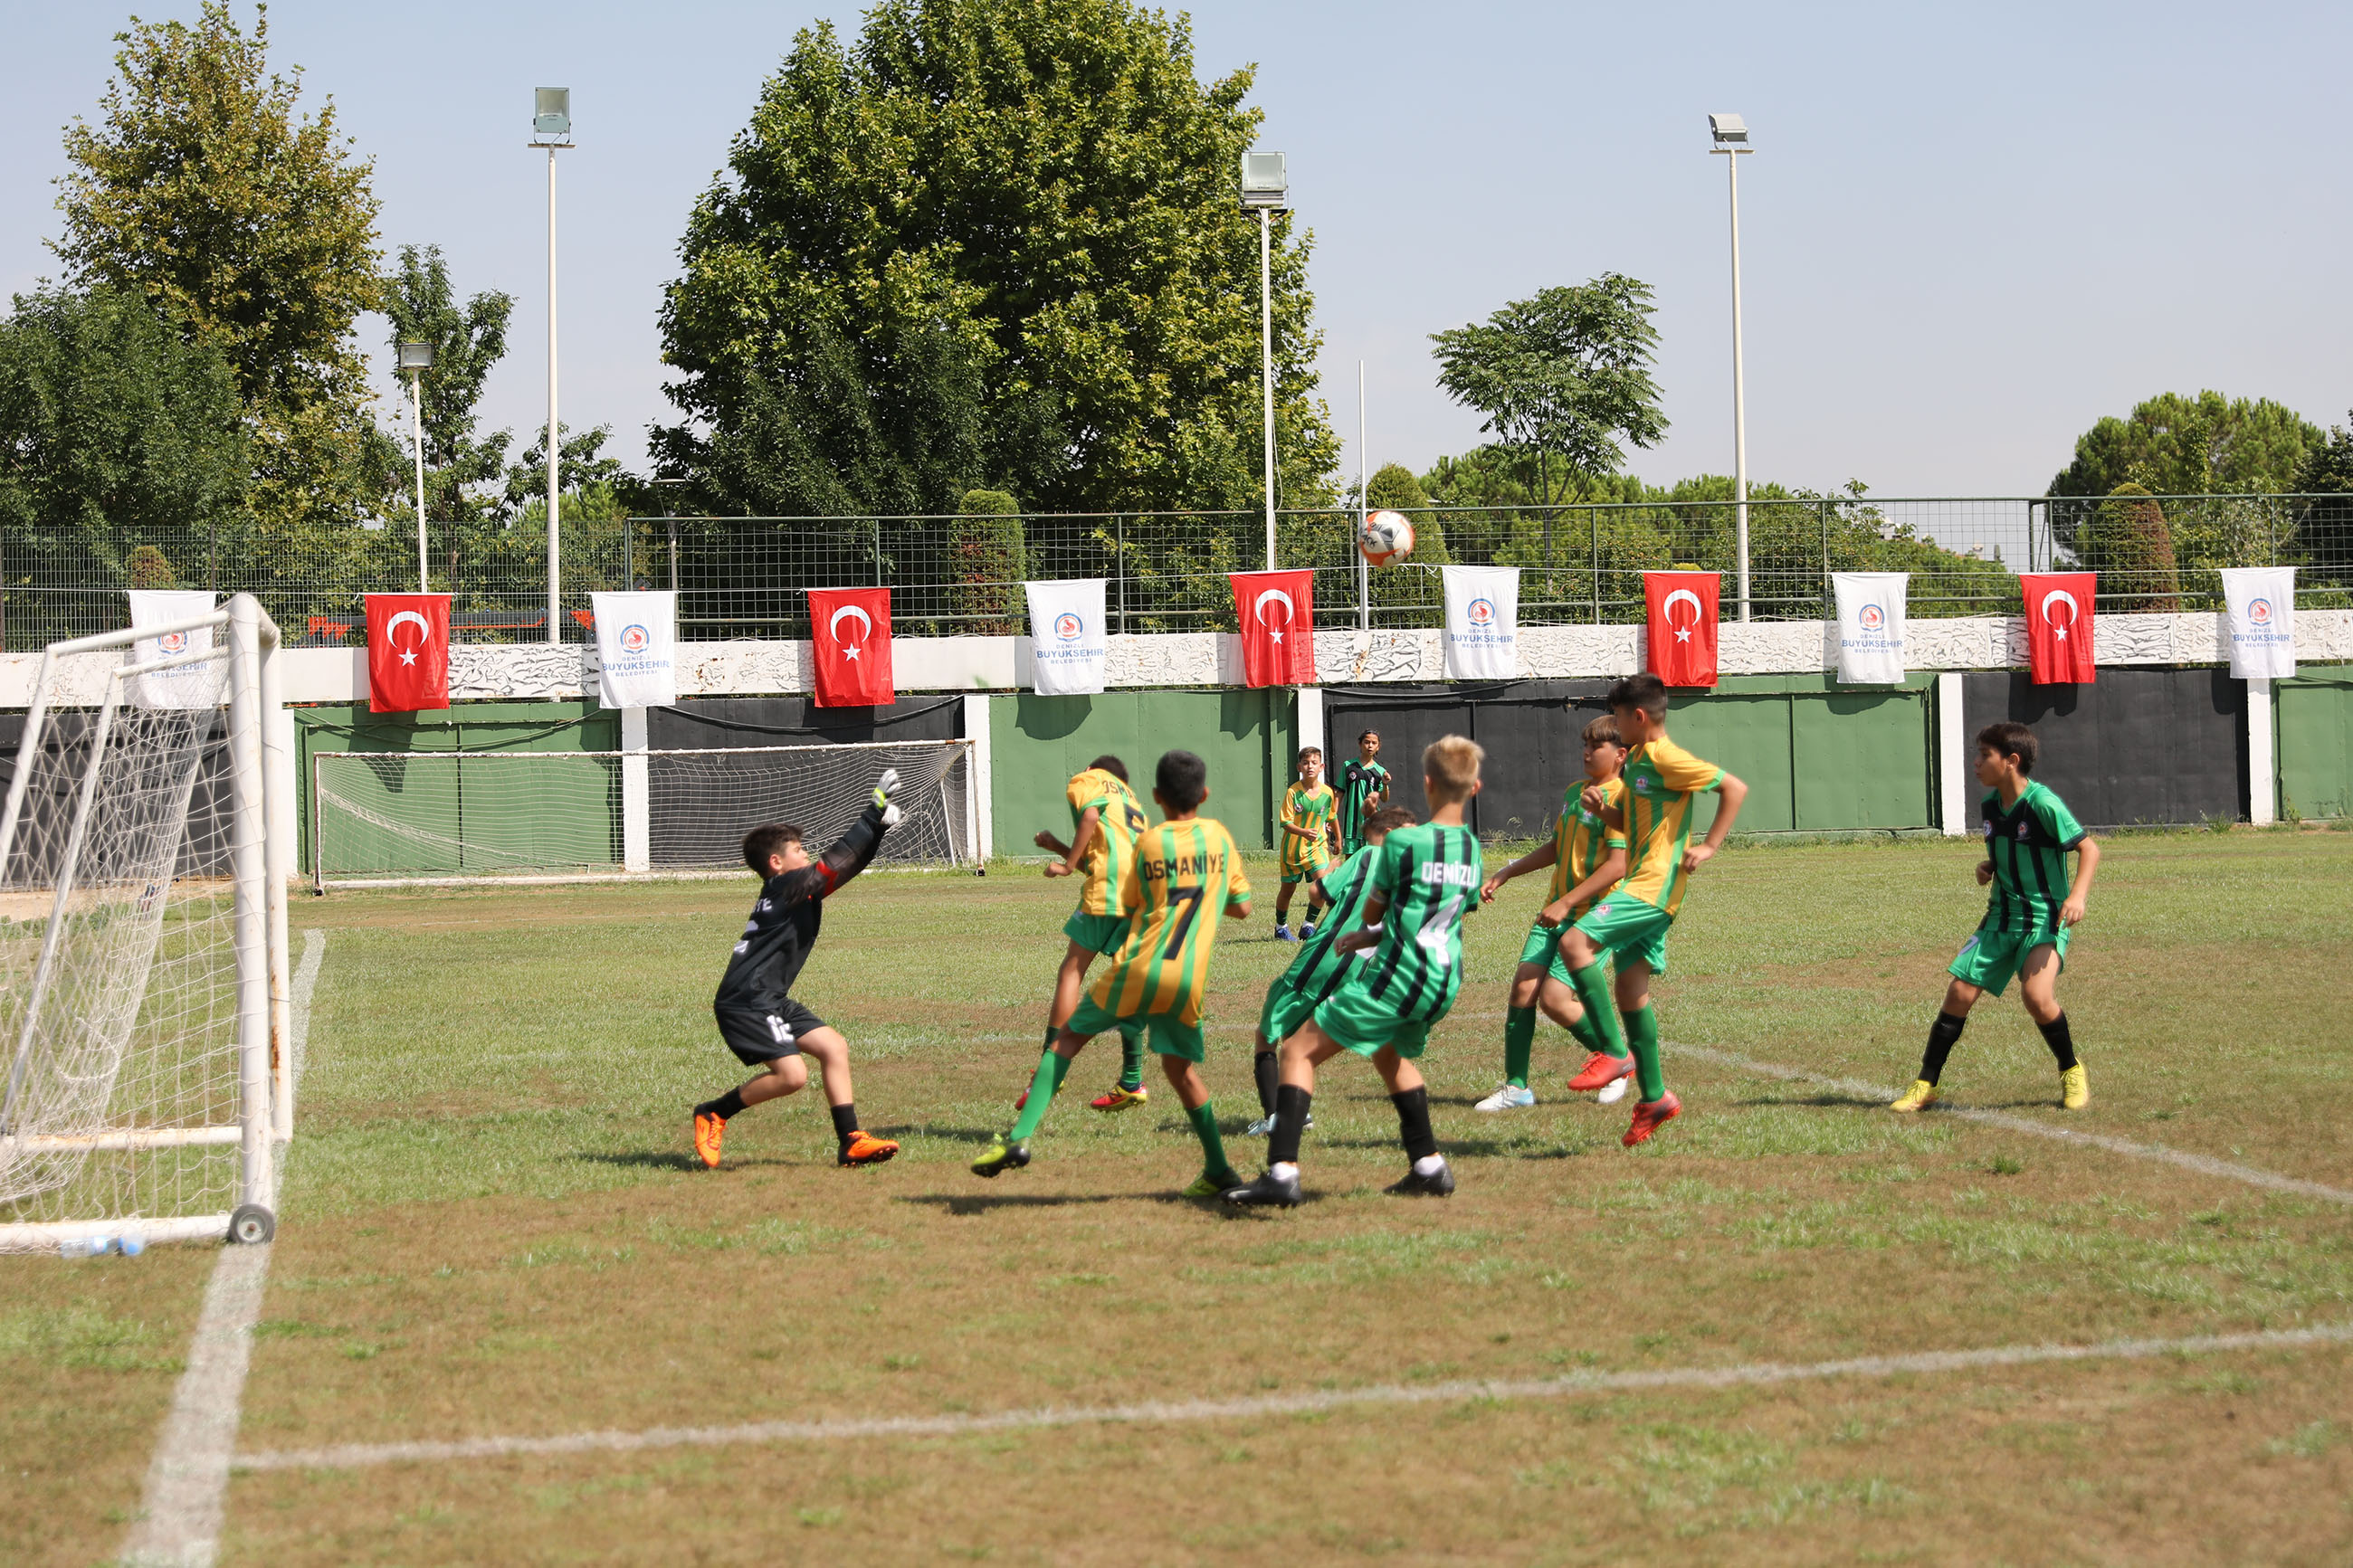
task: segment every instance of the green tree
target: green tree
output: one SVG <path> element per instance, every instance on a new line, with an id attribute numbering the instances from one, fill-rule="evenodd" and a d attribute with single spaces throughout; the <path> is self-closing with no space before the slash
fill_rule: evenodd
<path id="1" fill-rule="evenodd" d="M 1120 0 L 881 0 L 849 48 L 826 25 L 800 33 L 690 222 L 660 318 L 681 424 L 655 433 L 663 470 L 691 479 L 712 510 L 839 514 L 950 511 L 985 477 L 1043 510 L 1240 510 L 1261 501 L 1256 220 L 1237 207 L 1236 170 L 1260 118 L 1244 105 L 1250 72 L 1197 81 L 1188 24 Z M 1316 336 L 1305 279 L 1308 243 L 1284 216 L 1273 226 L 1279 484 L 1286 505 L 1325 500 L 1337 443 L 1313 390 Z"/>
<path id="2" fill-rule="evenodd" d="M 457 302 L 439 247 L 401 246 L 396 268 L 385 280 L 383 309 L 392 326 L 387 341 L 396 353 L 402 342 L 423 342 L 433 349 L 433 363 L 420 374 L 427 517 L 431 521 L 477 525 L 501 519 L 503 495 L 481 489 L 501 480 L 512 434 L 503 430 L 477 438 L 478 406 L 486 376 L 506 353 L 508 327 L 514 303 L 512 296 L 497 290 L 476 293 L 461 307 Z M 397 513 L 409 500 L 410 470 L 404 466 L 390 510 Z M 407 410 L 402 409 L 400 445 L 408 447 Z"/>
<path id="3" fill-rule="evenodd" d="M 1017 635 L 1027 632 L 1023 524 L 1016 497 L 1000 490 L 976 489 L 965 491 L 948 539 L 949 608 L 955 620 L 943 629 L 953 635 Z"/>
<path id="4" fill-rule="evenodd" d="M 205 0 L 195 23 L 134 23 L 123 35 L 97 126 L 77 120 L 64 133 L 69 172 L 58 180 L 65 235 L 52 246 L 78 283 L 111 285 L 144 293 L 193 342 L 219 352 L 229 366 L 255 439 L 248 506 L 269 525 L 352 521 L 362 502 L 380 493 L 388 450 L 365 414 L 370 396 L 352 331 L 358 315 L 380 299 L 370 163 L 353 158 L 330 98 L 310 117 L 296 112 L 301 75 L 269 71 L 266 6 L 248 35 L 237 26 L 226 0 Z"/>
<path id="5" fill-rule="evenodd" d="M 1534 490 L 1539 504 L 1554 505 L 1561 490 L 1620 470 L 1626 457 L 1623 444 L 1647 449 L 1663 437 L 1668 426 L 1651 372 L 1658 334 L 1651 323 L 1652 289 L 1636 279 L 1608 272 L 1585 285 L 1547 288 L 1529 300 L 1508 303 L 1484 321 L 1432 334 L 1440 368 L 1439 383 L 1455 400 L 1485 415 L 1483 426 L 1535 469 Z"/>
<path id="6" fill-rule="evenodd" d="M 2175 549 L 2164 509 L 2144 486 L 2128 481 L 2119 485 L 2078 531 L 2074 548 L 2081 563 L 2097 572 L 2103 606 L 2134 611 L 2179 612 L 2182 607 Z"/>

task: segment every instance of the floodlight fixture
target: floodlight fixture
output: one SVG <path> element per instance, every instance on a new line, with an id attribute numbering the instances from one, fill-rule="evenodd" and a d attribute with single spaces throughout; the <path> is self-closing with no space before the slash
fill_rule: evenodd
<path id="1" fill-rule="evenodd" d="M 540 88 L 535 89 L 534 100 L 533 132 L 538 138 L 567 138 L 572 131 L 568 88 Z"/>
<path id="2" fill-rule="evenodd" d="M 1708 116 L 1713 141 L 1719 145 L 1733 144 L 1746 144 L 1749 139 L 1748 131 L 1741 115 L 1735 113 L 1712 113 Z"/>
<path id="3" fill-rule="evenodd" d="M 398 368 L 403 371 L 420 371 L 433 366 L 435 355 L 434 346 L 430 342 L 404 341 L 398 344 Z"/>
<path id="4" fill-rule="evenodd" d="M 1287 181 L 1285 155 L 1278 152 L 1246 152 L 1240 159 L 1240 205 L 1246 209 L 1282 210 L 1287 205 Z"/>

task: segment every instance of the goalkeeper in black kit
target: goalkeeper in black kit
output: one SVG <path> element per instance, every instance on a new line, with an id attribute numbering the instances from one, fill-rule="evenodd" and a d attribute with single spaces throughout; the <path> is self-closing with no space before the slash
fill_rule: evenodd
<path id="1" fill-rule="evenodd" d="M 814 861 L 804 846 L 801 827 L 776 823 L 754 828 L 743 841 L 745 862 L 765 881 L 713 1001 L 716 1021 L 724 1042 L 744 1064 L 762 1069 L 746 1083 L 695 1108 L 692 1131 L 697 1155 L 707 1168 L 719 1165 L 726 1121 L 755 1103 L 794 1094 L 807 1082 L 807 1058 L 819 1063 L 839 1146 L 838 1163 L 847 1166 L 881 1163 L 899 1152 L 898 1142 L 873 1137 L 858 1127 L 846 1038 L 788 993 L 820 933 L 822 900 L 870 864 L 886 830 L 899 823 L 902 812 L 889 800 L 899 781 L 895 770 L 884 771 L 866 808 L 839 842 Z"/>

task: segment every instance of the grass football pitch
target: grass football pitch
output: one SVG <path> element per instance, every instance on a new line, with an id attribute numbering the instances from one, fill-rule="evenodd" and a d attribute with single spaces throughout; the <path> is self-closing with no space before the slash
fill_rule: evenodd
<path id="1" fill-rule="evenodd" d="M 707 1003 L 752 890 L 743 883 L 338 895 L 297 905 L 295 944 L 325 933 L 301 1113 L 227 1492 L 222 1563 L 785 1561 L 1599 1563 L 2343 1563 L 2353 1559 L 2353 1342 L 2280 1336 L 2353 1322 L 2352 833 L 2116 836 L 2062 987 L 2094 1090 L 2087 1112 L 2059 1112 L 2051 1058 L 2014 997 L 1981 1005 L 1945 1077 L 1957 1113 L 1894 1116 L 1953 954 L 1982 909 L 1972 842 L 1733 848 L 1696 879 L 1657 999 L 1683 1117 L 1639 1152 L 1619 1146 L 1627 1113 L 1561 1091 L 1580 1054 L 1548 1024 L 1538 1036 L 1535 1109 L 1491 1117 L 1470 1109 L 1499 1079 L 1504 984 L 1542 889 L 1525 879 L 1468 923 L 1466 987 L 1423 1063 L 1460 1193 L 1445 1203 L 1383 1197 L 1404 1164 L 1377 1076 L 1351 1058 L 1325 1069 L 1303 1155 L 1313 1202 L 1292 1213 L 1238 1215 L 1177 1198 L 1198 1151 L 1155 1073 L 1150 1106 L 1111 1118 L 1086 1110 L 1117 1066 L 1114 1040 L 1089 1048 L 1023 1171 L 985 1183 L 965 1169 L 1032 1068 L 1071 885 L 1004 864 L 987 876 L 871 875 L 835 897 L 799 994 L 850 1037 L 865 1125 L 905 1142 L 889 1166 L 841 1171 L 817 1089 L 736 1120 L 717 1173 L 691 1163 L 687 1108 L 744 1076 L 715 1038 Z M 176 1247 L 134 1260 L 0 1259 L 0 1560 L 89 1563 L 120 1551 L 216 1252 Z M 1272 868 L 1254 863 L 1261 900 L 1217 952 L 1207 1069 L 1237 1165 L 1255 1169 L 1249 1039 L 1263 989 L 1293 952 L 1271 941 Z M 272 1458 L 340 1446 L 592 1434 L 620 1436 L 577 1450 L 515 1446 L 333 1467 Z M 2270 1334 L 2271 1339 L 2131 1356 L 1894 1364 L 1870 1357 Z M 676 1441 L 676 1429 L 799 1423 L 761 1440 Z"/>

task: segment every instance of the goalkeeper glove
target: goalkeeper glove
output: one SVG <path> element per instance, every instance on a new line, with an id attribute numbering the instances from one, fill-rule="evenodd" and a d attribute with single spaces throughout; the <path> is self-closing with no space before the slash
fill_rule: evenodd
<path id="1" fill-rule="evenodd" d="M 886 828 L 897 826 L 903 817 L 903 814 L 889 798 L 899 785 L 899 775 L 894 768 L 886 768 L 879 779 L 872 795 L 872 805 L 880 812 L 881 824 Z"/>

